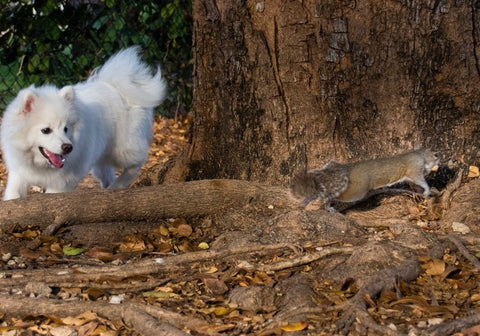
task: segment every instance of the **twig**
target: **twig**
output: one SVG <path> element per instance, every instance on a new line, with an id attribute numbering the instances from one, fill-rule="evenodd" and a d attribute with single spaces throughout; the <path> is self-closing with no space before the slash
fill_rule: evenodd
<path id="1" fill-rule="evenodd" d="M 24 65 L 24 60 L 26 56 L 25 54 L 23 55 L 22 55 L 20 63 L 19 68 L 16 75 L 17 77 L 22 73 L 23 63 Z"/>
<path id="2" fill-rule="evenodd" d="M 328 256 L 335 254 L 350 254 L 354 251 L 354 247 L 331 247 L 312 253 L 303 255 L 298 257 L 269 264 L 264 265 L 258 264 L 242 263 L 236 267 L 250 269 L 254 269 L 259 271 L 268 272 L 272 272 L 285 269 L 294 267 L 304 265 Z"/>

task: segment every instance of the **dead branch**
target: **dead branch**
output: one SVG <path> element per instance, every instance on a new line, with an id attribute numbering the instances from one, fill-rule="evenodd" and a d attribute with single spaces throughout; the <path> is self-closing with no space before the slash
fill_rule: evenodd
<path id="1" fill-rule="evenodd" d="M 0 307 L 0 313 L 7 315 L 11 315 L 24 317 L 27 316 L 53 315 L 65 317 L 78 315 L 87 311 L 91 311 L 112 321 L 123 321 L 129 326 L 138 332 L 143 335 L 176 336 L 183 336 L 188 334 L 173 326 L 175 325 L 181 328 L 192 328 L 198 325 L 206 324 L 205 322 L 196 318 L 188 318 L 179 314 L 166 311 L 158 307 L 143 306 L 139 304 L 129 303 L 118 304 L 118 305 L 101 302 L 86 302 L 82 301 L 68 302 L 63 302 L 56 299 L 21 297 L 17 295 L 8 295 L 0 294 L 0 300 L 2 304 Z"/>
<path id="2" fill-rule="evenodd" d="M 475 314 L 473 315 L 462 318 L 447 321 L 443 323 L 429 327 L 426 331 L 425 335 L 452 335 L 465 329 L 480 324 L 480 314 Z"/>
<path id="3" fill-rule="evenodd" d="M 0 208 L 0 233 L 21 230 L 29 226 L 37 226 L 44 229 L 50 226 L 49 232 L 53 231 L 60 226 L 72 223 L 92 223 L 152 220 L 163 218 L 200 216 L 215 213 L 234 207 L 243 207 L 252 202 L 266 202 L 273 205 L 287 204 L 289 199 L 288 193 L 286 189 L 237 180 L 205 180 L 166 185 L 119 190 L 85 191 L 60 194 L 37 194 L 23 199 L 19 199 L 3 202 Z"/>
<path id="4" fill-rule="evenodd" d="M 328 256 L 335 254 L 350 254 L 354 251 L 354 247 L 329 247 L 316 252 L 303 255 L 298 257 L 269 264 L 264 265 L 258 264 L 241 263 L 239 267 L 247 269 L 252 269 L 267 272 L 267 273 L 294 267 L 304 265 Z"/>
<path id="5" fill-rule="evenodd" d="M 117 266 L 110 265 L 100 266 L 86 266 L 74 268 L 68 268 L 25 270 L 15 270 L 3 272 L 5 278 L 0 279 L 0 287 L 18 287 L 34 281 L 42 282 L 51 286 L 72 287 L 97 287 L 96 283 L 107 281 L 128 279 L 132 277 L 160 273 L 178 271 L 185 268 L 191 268 L 193 263 L 220 260 L 233 256 L 236 258 L 243 254 L 255 254 L 259 255 L 271 253 L 271 251 L 288 249 L 292 249 L 292 244 L 275 244 L 271 245 L 265 245 L 249 246 L 228 250 L 216 250 L 192 252 L 178 255 L 174 255 L 160 258 L 141 260 L 133 264 L 128 264 Z M 20 273 L 21 277 L 13 275 Z"/>

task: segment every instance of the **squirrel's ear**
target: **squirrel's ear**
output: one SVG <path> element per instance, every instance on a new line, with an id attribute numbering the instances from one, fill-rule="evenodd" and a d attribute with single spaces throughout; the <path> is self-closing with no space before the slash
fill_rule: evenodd
<path id="1" fill-rule="evenodd" d="M 422 149 L 423 146 L 422 145 L 419 140 L 417 140 L 414 142 L 413 149 L 416 150 Z"/>

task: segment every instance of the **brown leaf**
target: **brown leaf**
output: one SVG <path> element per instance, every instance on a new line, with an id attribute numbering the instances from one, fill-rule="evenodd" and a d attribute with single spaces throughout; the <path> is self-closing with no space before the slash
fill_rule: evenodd
<path id="1" fill-rule="evenodd" d="M 104 293 L 103 290 L 102 290 L 98 288 L 92 287 L 93 288 L 89 288 L 87 291 L 88 298 L 93 301 L 97 300 L 99 297 L 103 296 Z"/>
<path id="2" fill-rule="evenodd" d="M 191 329 L 193 330 L 200 334 L 208 334 L 206 335 L 221 333 L 219 332 L 224 332 L 228 330 L 232 329 L 237 326 L 236 325 L 236 324 L 229 323 L 231 324 L 225 324 L 221 323 L 223 324 L 209 325 L 211 324 L 196 325 Z"/>
<path id="3" fill-rule="evenodd" d="M 379 300 L 379 302 L 386 303 L 397 300 L 398 298 L 397 292 L 396 294 L 395 292 L 388 290 L 384 290 L 381 294 Z"/>
<path id="4" fill-rule="evenodd" d="M 163 236 L 168 237 L 170 233 L 168 229 L 164 225 L 160 225 L 158 229 L 158 232 Z"/>
<path id="5" fill-rule="evenodd" d="M 187 224 L 182 224 L 177 227 L 177 232 L 178 236 L 185 237 L 189 237 L 193 232 L 193 230 L 191 226 Z"/>
<path id="6" fill-rule="evenodd" d="M 172 246 L 171 242 L 167 241 L 169 242 L 159 241 L 161 242 L 155 242 L 154 244 L 157 251 L 160 252 L 166 253 L 171 251 L 173 247 Z"/>
<path id="7" fill-rule="evenodd" d="M 92 258 L 94 258 L 105 262 L 109 262 L 114 260 L 116 259 L 113 253 L 112 249 L 111 249 L 104 247 L 93 247 L 85 252 L 84 254 Z"/>
<path id="8" fill-rule="evenodd" d="M 224 281 L 218 279 L 212 278 L 205 278 L 204 281 L 205 286 L 208 292 L 209 292 L 214 295 L 221 295 L 227 292 L 228 291 L 228 287 L 225 283 Z"/>
<path id="9" fill-rule="evenodd" d="M 445 271 L 446 265 L 444 261 L 439 259 L 432 259 L 432 260 L 428 262 L 421 266 L 425 269 L 426 273 L 430 275 L 441 275 Z"/>
<path id="10" fill-rule="evenodd" d="M 218 268 L 214 266 L 212 266 L 205 272 L 208 274 L 216 273 L 218 270 Z"/>
<path id="11" fill-rule="evenodd" d="M 78 328 L 78 336 L 88 336 L 93 335 L 94 332 L 98 326 L 99 323 L 95 321 L 91 321 L 91 322 L 85 324 Z"/>
<path id="12" fill-rule="evenodd" d="M 135 252 L 142 251 L 146 249 L 146 245 L 144 241 L 144 240 L 139 237 L 132 235 L 128 235 L 130 236 L 127 236 L 126 242 L 120 244 L 119 247 L 119 252 Z"/>
<path id="13" fill-rule="evenodd" d="M 54 243 L 50 245 L 50 251 L 57 254 L 63 254 L 63 250 L 59 243 Z"/>
<path id="14" fill-rule="evenodd" d="M 182 240 L 177 246 L 180 251 L 183 252 L 192 252 L 194 249 L 191 245 L 189 241 L 185 240 Z"/>

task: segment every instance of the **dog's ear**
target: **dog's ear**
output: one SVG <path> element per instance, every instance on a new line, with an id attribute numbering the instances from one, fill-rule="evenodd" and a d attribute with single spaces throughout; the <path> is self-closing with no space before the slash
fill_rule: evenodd
<path id="1" fill-rule="evenodd" d="M 27 114 L 32 112 L 34 108 L 34 104 L 36 100 L 38 97 L 34 91 L 29 87 L 21 91 L 19 95 L 21 100 L 21 104 L 20 113 Z"/>
<path id="2" fill-rule="evenodd" d="M 72 86 L 66 86 L 61 89 L 59 94 L 60 96 L 61 97 L 70 102 L 73 101 L 74 97 L 74 91 Z"/>

